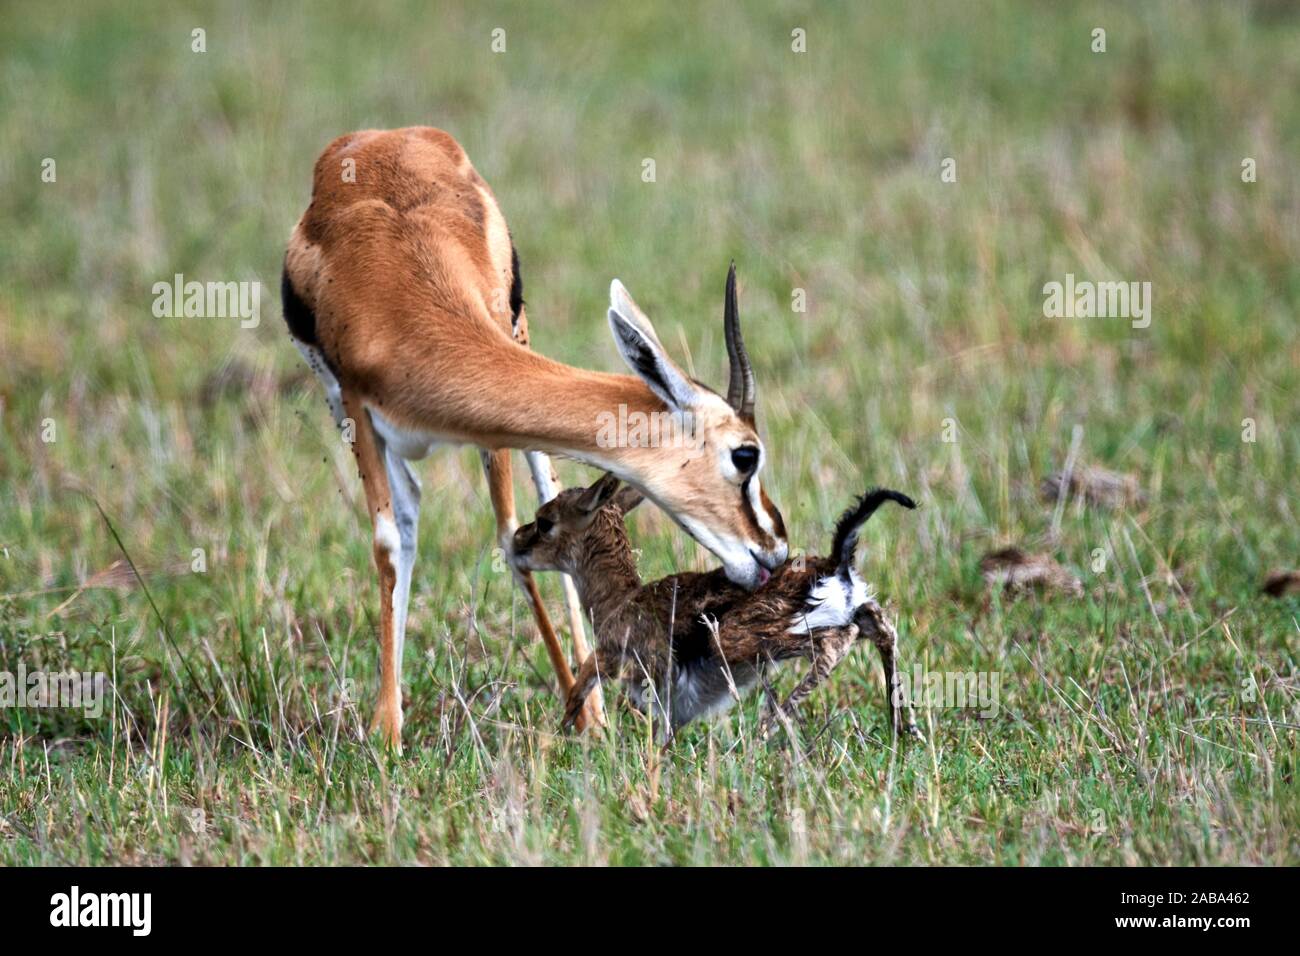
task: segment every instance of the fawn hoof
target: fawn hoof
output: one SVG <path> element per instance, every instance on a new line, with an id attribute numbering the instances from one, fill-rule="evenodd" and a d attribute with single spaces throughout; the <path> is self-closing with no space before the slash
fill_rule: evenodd
<path id="1" fill-rule="evenodd" d="M 589 722 L 587 710 L 584 706 L 567 708 L 561 722 L 561 729 L 577 734 L 582 734 Z"/>
<path id="2" fill-rule="evenodd" d="M 566 711 L 561 723 L 562 729 L 567 730 L 580 734 L 589 729 L 598 730 L 605 728 L 606 724 L 603 713 L 597 702 L 597 698 L 590 694 L 580 702 L 576 702 L 570 699 L 566 705 Z"/>

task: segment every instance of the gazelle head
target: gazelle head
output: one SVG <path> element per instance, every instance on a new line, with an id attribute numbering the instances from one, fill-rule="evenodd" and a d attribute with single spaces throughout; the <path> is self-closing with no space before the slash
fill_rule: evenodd
<path id="1" fill-rule="evenodd" d="M 722 560 L 728 578 L 750 589 L 762 583 L 786 559 L 788 548 L 782 515 L 761 488 L 759 476 L 767 458 L 755 426 L 756 382 L 740 331 L 734 262 L 727 277 L 724 314 L 725 339 L 730 361 L 730 379 L 726 398 L 690 377 L 668 356 L 651 323 L 617 279 L 611 285 L 608 317 L 619 349 L 626 362 L 664 405 L 680 441 L 630 444 L 604 464 L 615 474 L 639 488 L 669 514 L 687 533 Z"/>
<path id="2" fill-rule="evenodd" d="M 631 486 L 621 486 L 617 476 L 607 473 L 590 487 L 566 489 L 538 508 L 533 521 L 519 527 L 514 533 L 511 556 L 519 568 L 534 571 L 560 571 L 579 576 L 585 558 L 593 546 L 630 550 L 623 522 L 624 516 L 642 501 L 641 493 Z"/>

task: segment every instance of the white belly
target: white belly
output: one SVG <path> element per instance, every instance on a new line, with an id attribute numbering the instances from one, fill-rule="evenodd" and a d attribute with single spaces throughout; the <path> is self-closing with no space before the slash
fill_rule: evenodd
<path id="1" fill-rule="evenodd" d="M 429 432 L 404 428 L 395 425 L 384 418 L 382 414 L 372 407 L 370 413 L 375 430 L 384 442 L 394 453 L 407 460 L 415 460 L 424 459 L 437 445 L 446 443 L 446 439 Z"/>
<path id="2" fill-rule="evenodd" d="M 395 454 L 406 460 L 416 460 L 424 458 L 439 444 L 446 443 L 446 439 L 431 433 L 397 427 L 390 422 L 376 409 L 368 408 L 376 433 Z M 340 386 L 320 351 L 314 346 L 295 340 L 295 344 L 304 358 L 323 384 L 331 412 L 337 424 L 342 425 L 344 417 Z"/>

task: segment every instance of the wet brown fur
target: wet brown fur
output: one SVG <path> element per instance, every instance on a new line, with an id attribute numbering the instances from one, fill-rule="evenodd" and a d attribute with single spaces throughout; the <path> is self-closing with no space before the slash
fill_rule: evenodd
<path id="1" fill-rule="evenodd" d="M 782 705 L 768 708 L 763 730 L 765 734 L 774 720 L 787 718 L 797 705 L 826 679 L 858 639 L 870 639 L 880 650 L 892 727 L 920 736 L 897 679 L 895 630 L 873 599 L 858 607 L 847 626 L 815 628 L 791 634 L 791 625 L 818 581 L 841 570 L 838 556 L 814 557 L 785 563 L 752 594 L 729 582 L 721 571 L 677 573 L 642 585 L 623 520 L 641 498 L 633 489 L 621 488 L 611 475 L 587 489 L 569 489 L 539 509 L 535 521 L 517 529 L 514 546 L 516 558 L 533 570 L 563 570 L 573 576 L 595 634 L 596 650 L 580 669 L 566 705 L 566 723 L 572 723 L 600 677 L 617 677 L 632 685 L 645 681 L 662 697 L 671 697 L 671 674 L 693 662 L 718 671 L 733 696 L 761 678 L 768 665 L 795 658 L 808 658 L 810 670 Z M 674 727 L 693 719 L 693 713 L 681 721 L 670 712 L 667 719 Z"/>

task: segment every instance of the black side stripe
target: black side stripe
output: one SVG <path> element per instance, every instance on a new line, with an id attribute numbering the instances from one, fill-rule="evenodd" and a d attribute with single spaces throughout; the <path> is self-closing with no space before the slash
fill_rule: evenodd
<path id="1" fill-rule="evenodd" d="M 318 346 L 316 335 L 316 318 L 314 313 L 299 296 L 294 289 L 286 267 L 282 272 L 281 292 L 283 315 L 290 332 L 294 337 L 305 344 Z"/>
<path id="2" fill-rule="evenodd" d="M 521 312 L 524 305 L 523 292 L 523 284 L 517 250 L 511 238 L 512 274 L 512 280 L 510 292 L 510 306 L 512 314 L 512 325 L 517 329 Z"/>

